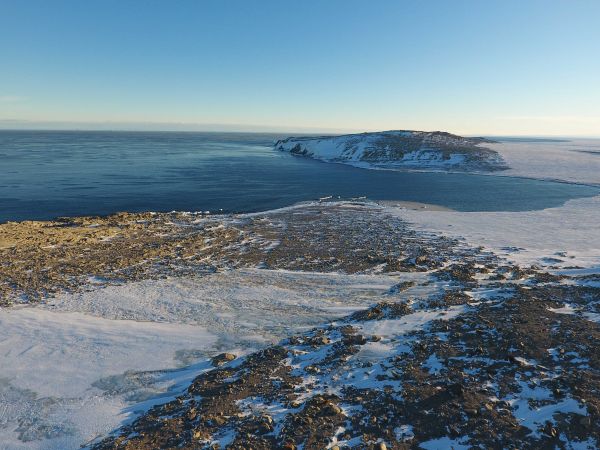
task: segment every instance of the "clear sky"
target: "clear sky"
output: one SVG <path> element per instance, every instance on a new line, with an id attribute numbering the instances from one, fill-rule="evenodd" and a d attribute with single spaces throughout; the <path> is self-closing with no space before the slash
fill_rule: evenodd
<path id="1" fill-rule="evenodd" d="M 466 134 L 584 135 L 600 136 L 600 0 L 496 0 L 390 1 L 360 0 L 197 0 L 189 1 L 117 0 L 0 0 L 0 128 L 81 128 L 259 130 L 358 130 L 403 129 L 442 130 Z"/>

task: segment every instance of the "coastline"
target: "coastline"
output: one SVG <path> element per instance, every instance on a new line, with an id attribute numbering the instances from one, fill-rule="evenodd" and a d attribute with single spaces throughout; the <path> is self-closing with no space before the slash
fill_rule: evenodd
<path id="1" fill-rule="evenodd" d="M 0 292 L 4 293 L 4 303 L 29 295 L 34 299 L 63 290 L 71 290 L 81 283 L 81 277 L 117 282 L 163 276 L 171 270 L 175 273 L 186 274 L 189 268 L 180 267 L 180 260 L 186 260 L 196 252 L 202 252 L 205 246 L 204 239 L 221 241 L 223 247 L 231 246 L 230 256 L 243 245 L 245 232 L 235 228 L 239 222 L 308 208 L 340 205 L 381 208 L 391 215 L 400 217 L 424 232 L 432 232 L 468 240 L 472 246 L 483 245 L 492 251 L 516 262 L 544 265 L 544 258 L 552 260 L 554 253 L 571 253 L 565 264 L 600 265 L 600 243 L 595 228 L 596 220 L 600 220 L 595 206 L 600 196 L 569 201 L 563 206 L 539 210 L 520 212 L 459 212 L 443 206 L 417 202 L 359 199 L 344 200 L 329 198 L 299 203 L 268 211 L 237 214 L 209 214 L 201 212 L 152 212 L 134 213 L 122 212 L 104 216 L 63 217 L 56 220 L 11 222 L 0 224 L 0 254 L 5 253 L 5 260 L 15 260 L 0 270 L 4 279 L 13 281 L 0 283 Z M 545 235 L 552 235 L 552 244 L 544 245 L 525 259 L 521 258 L 540 238 L 539 231 L 550 224 L 559 224 Z M 258 246 L 252 251 L 260 251 L 260 245 L 268 248 L 279 240 L 262 237 L 257 239 Z M 33 281 L 29 269 L 33 265 L 45 269 L 39 273 L 46 281 Z M 207 258 L 223 258 L 227 253 L 212 249 L 207 253 Z M 149 261 L 161 261 L 167 270 L 152 268 Z M 491 233 L 497 235 L 495 243 L 485 243 Z M 516 236 L 508 230 L 520 227 L 520 234 Z M 199 263 L 193 271 L 209 270 Z M 481 231 L 477 232 L 468 225 L 477 223 Z M 523 228 L 521 223 L 526 217 L 530 228 Z M 516 244 L 515 238 L 520 236 L 525 243 Z M 572 244 L 573 236 L 578 236 L 578 244 Z M 9 301 L 7 294 L 12 291 L 16 293 Z M 85 261 L 90 255 L 90 245 L 95 256 Z M 208 236 L 200 237 L 209 228 Z M 572 227 L 579 227 L 578 233 Z"/>
<path id="2" fill-rule="evenodd" d="M 426 446 L 492 445 L 493 429 L 524 446 L 545 445 L 557 437 L 569 443 L 595 442 L 600 408 L 595 391 L 600 367 L 595 346 L 600 304 L 592 299 L 600 295 L 600 245 L 597 230 L 600 196 L 571 200 L 558 207 L 522 212 L 458 212 L 442 206 L 414 202 L 324 198 L 267 211 L 238 214 L 175 212 L 118 213 L 100 217 L 76 217 L 0 224 L 0 255 L 6 263 L 0 269 L 2 364 L 11 381 L 0 388 L 10 415 L 25 426 L 10 421 L 0 429 L 0 439 L 18 446 L 27 438 L 34 448 L 76 448 L 83 443 L 92 448 L 160 447 L 175 434 L 181 445 L 228 445 L 247 448 L 348 446 L 374 449 L 382 441 L 391 449 L 421 443 Z M 223 401 L 197 403 L 209 384 Z M 431 407 L 441 412 L 439 421 L 416 413 Z M 234 361 L 215 367 L 211 360 L 224 352 Z M 507 378 L 541 386 L 533 393 Z M 67 347 L 74 358 L 52 357 Z M 397 424 L 386 419 L 388 409 L 396 411 Z M 481 393 L 483 378 L 496 386 Z M 552 330 L 531 325 L 534 321 L 552 324 Z M 482 331 L 476 336 L 464 333 L 463 327 Z M 531 338 L 540 343 L 533 347 L 520 346 Z M 268 383 L 273 376 L 284 381 L 276 386 Z M 303 432 L 291 437 L 290 426 Z M 39 376 L 49 369 L 57 376 Z M 44 410 L 45 398 L 54 406 Z M 235 379 L 244 380 L 241 392 Z"/>
<path id="3" fill-rule="evenodd" d="M 415 211 L 445 211 L 447 212 L 456 210 L 439 205 L 418 202 L 400 201 L 395 201 L 375 200 L 376 203 L 383 206 Z"/>
<path id="4" fill-rule="evenodd" d="M 600 139 L 572 139 L 568 140 L 553 141 L 513 142 L 509 141 L 489 143 L 484 144 L 500 155 L 508 163 L 508 168 L 501 170 L 478 170 L 474 169 L 456 170 L 445 168 L 426 167 L 422 169 L 399 165 L 395 167 L 393 163 L 373 163 L 361 161 L 347 160 L 337 161 L 318 157 L 299 155 L 294 156 L 310 158 L 323 163 L 346 165 L 362 169 L 398 172 L 423 172 L 457 174 L 472 174 L 490 176 L 498 176 L 522 179 L 533 179 L 537 180 L 594 187 L 600 187 L 600 157 L 595 153 L 590 157 L 584 157 L 585 161 L 573 169 L 573 162 L 577 159 L 581 159 L 581 153 L 587 153 L 583 151 L 572 150 L 570 147 L 580 142 L 589 143 L 590 141 L 596 143 L 600 146 Z M 571 152 L 577 152 L 578 158 L 568 158 L 561 169 L 568 168 L 561 177 L 555 175 L 557 158 L 560 159 L 571 156 Z M 524 157 L 533 149 L 539 159 L 535 160 Z M 551 154 L 542 152 L 549 146 L 554 147 Z"/>

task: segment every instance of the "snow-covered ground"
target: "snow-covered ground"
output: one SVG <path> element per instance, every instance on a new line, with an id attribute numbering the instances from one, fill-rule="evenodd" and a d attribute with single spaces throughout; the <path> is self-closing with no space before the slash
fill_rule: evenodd
<path id="1" fill-rule="evenodd" d="M 15 308 L 0 310 L 0 364 L 2 371 L 0 382 L 0 448 L 49 448 L 60 449 L 77 448 L 80 444 L 102 432 L 107 432 L 124 418 L 122 411 L 128 404 L 127 399 L 139 401 L 150 395 L 157 395 L 161 390 L 150 381 L 154 375 L 147 372 L 175 367 L 174 357 L 177 351 L 191 347 L 198 351 L 211 349 L 217 340 L 216 336 L 199 326 L 125 320 L 116 321 L 72 312 L 54 312 L 44 308 Z"/>
<path id="2" fill-rule="evenodd" d="M 396 209 L 390 210 L 420 228 L 454 237 L 464 237 L 470 245 L 483 246 L 508 259 L 517 263 L 564 267 L 575 266 L 589 267 L 600 266 L 600 197 L 571 200 L 561 207 L 529 212 L 458 212 Z"/>
<path id="3" fill-rule="evenodd" d="M 203 361 L 219 352 L 246 353 L 290 334 L 374 303 L 398 281 L 420 280 L 425 275 L 409 274 L 402 277 L 362 276 L 259 270 L 234 270 L 202 277 L 143 281 L 99 288 L 80 293 L 61 295 L 47 304 L 34 307 L 0 309 L 0 449 L 71 449 L 112 430 L 128 418 L 133 408 L 144 408 L 155 402 L 163 402 L 171 389 L 181 389 L 202 370 L 210 367 Z"/>
<path id="4" fill-rule="evenodd" d="M 543 179 L 557 180 L 580 183 L 600 185 L 600 139 L 575 139 L 563 141 L 526 142 L 505 142 L 493 144 L 486 144 L 486 146 L 502 155 L 510 169 L 499 173 L 499 175 L 509 175 Z"/>
<path id="5" fill-rule="evenodd" d="M 421 228 L 455 237 L 464 237 L 471 245 L 487 247 L 498 254 L 518 263 L 565 267 L 573 266 L 600 267 L 600 196 L 569 201 L 561 207 L 525 212 L 458 212 L 396 209 L 395 213 Z M 543 179 L 553 179 L 571 182 L 600 185 L 600 140 L 576 140 L 565 142 L 537 142 L 492 144 L 493 148 L 500 153 L 512 169 L 501 174 Z"/>
<path id="6" fill-rule="evenodd" d="M 466 170 L 477 171 L 483 169 L 472 162 L 464 160 L 470 153 L 459 149 L 460 145 L 471 146 L 476 157 L 491 167 L 508 167 L 508 170 L 483 171 L 487 174 L 501 176 L 515 176 L 589 184 L 600 185 L 600 139 L 530 140 L 509 140 L 493 143 L 474 144 L 467 139 L 452 135 L 447 136 L 421 132 L 381 132 L 329 137 L 301 138 L 290 138 L 276 143 L 276 149 L 307 156 L 327 162 L 341 162 L 365 169 L 408 170 Z M 394 146 L 402 147 L 402 138 L 411 139 L 411 133 L 422 134 L 426 136 L 421 148 L 411 151 L 397 151 Z M 485 149 L 494 151 L 488 153 Z"/>

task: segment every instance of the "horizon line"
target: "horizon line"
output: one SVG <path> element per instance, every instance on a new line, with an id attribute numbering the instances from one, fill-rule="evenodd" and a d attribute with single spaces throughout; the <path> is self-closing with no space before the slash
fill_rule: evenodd
<path id="1" fill-rule="evenodd" d="M 79 122 L 14 119 L 0 119 L 0 131 L 37 131 L 120 132 L 156 132 L 223 133 L 310 134 L 340 135 L 345 134 L 357 134 L 373 132 L 404 131 L 446 132 L 460 136 L 471 137 L 537 138 L 600 139 L 600 134 L 552 134 L 485 132 L 469 132 L 451 131 L 447 129 L 391 128 L 361 128 L 296 126 L 286 125 L 260 125 L 256 124 L 175 122 L 145 122 L 83 121 Z"/>
<path id="2" fill-rule="evenodd" d="M 39 132 L 43 131 L 52 132 L 106 132 L 118 133 L 122 132 L 143 133 L 220 133 L 243 134 L 280 134 L 284 133 L 309 134 L 321 133 L 327 135 L 357 134 L 382 132 L 401 131 L 445 132 L 461 136 L 467 137 L 508 138 L 524 138 L 573 139 L 600 139 L 600 135 L 537 134 L 514 134 L 492 133 L 460 133 L 444 130 L 387 129 L 369 130 L 360 131 L 356 130 L 312 129 L 307 129 L 303 131 L 287 129 L 267 128 L 263 130 L 225 129 L 208 129 L 204 130 L 184 129 L 177 130 L 169 129 L 147 129 L 125 128 L 121 129 L 101 128 L 46 128 L 42 127 L 24 128 L 5 128 L 0 125 L 0 132 Z"/>

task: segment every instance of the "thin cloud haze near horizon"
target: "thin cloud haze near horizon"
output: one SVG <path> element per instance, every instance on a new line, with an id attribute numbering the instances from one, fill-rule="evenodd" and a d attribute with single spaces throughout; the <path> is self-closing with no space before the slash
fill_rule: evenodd
<path id="1" fill-rule="evenodd" d="M 598 54 L 600 1 L 574 1 L 480 2 L 476 1 L 378 2 L 376 6 L 363 1 L 293 2 L 193 1 L 167 2 L 67 1 L 10 1 L 4 2 L 0 23 L 0 62 L 0 128 L 188 130 L 199 131 L 347 132 L 395 129 L 443 130 L 462 134 L 600 136 L 600 91 L 597 80 L 600 60 L 592 55 Z"/>

